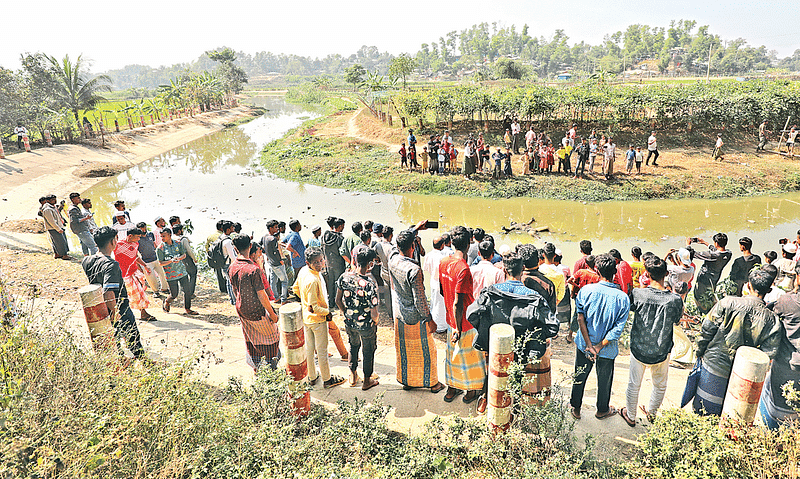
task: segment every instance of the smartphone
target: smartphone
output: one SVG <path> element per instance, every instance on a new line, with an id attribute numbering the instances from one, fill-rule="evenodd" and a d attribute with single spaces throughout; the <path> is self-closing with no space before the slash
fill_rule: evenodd
<path id="1" fill-rule="evenodd" d="M 692 237 L 691 239 L 691 243 L 696 243 L 698 242 L 698 238 L 696 237 Z"/>
<path id="2" fill-rule="evenodd" d="M 784 245 L 788 243 L 788 239 L 787 238 L 783 238 L 779 240 L 779 244 Z"/>
<path id="3" fill-rule="evenodd" d="M 426 227 L 432 229 L 438 229 L 439 225 L 438 221 L 433 221 L 427 220 L 426 223 Z"/>

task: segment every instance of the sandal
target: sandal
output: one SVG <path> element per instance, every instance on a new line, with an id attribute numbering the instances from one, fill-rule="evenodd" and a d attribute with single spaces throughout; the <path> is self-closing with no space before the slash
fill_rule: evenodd
<path id="1" fill-rule="evenodd" d="M 445 387 L 441 382 L 436 382 L 438 383 L 430 388 L 431 393 L 436 394 L 446 388 Z"/>
<path id="2" fill-rule="evenodd" d="M 579 420 L 581 419 L 581 415 L 580 412 L 573 407 L 570 407 L 570 413 L 574 419 Z"/>
<path id="3" fill-rule="evenodd" d="M 640 405 L 639 408 L 645 415 L 647 419 L 651 424 L 655 421 L 656 415 L 647 411 L 644 405 Z"/>
<path id="4" fill-rule="evenodd" d="M 336 375 L 332 375 L 329 380 L 325 381 L 324 381 L 323 385 L 325 389 L 331 388 L 339 385 L 344 383 L 346 381 L 343 377 Z"/>
<path id="5" fill-rule="evenodd" d="M 162 304 L 162 308 L 165 312 L 169 313 L 170 311 L 171 300 L 170 302 L 169 299 L 165 299 L 163 303 Z"/>
<path id="6" fill-rule="evenodd" d="M 627 409 L 628 408 L 624 407 L 619 411 L 619 413 L 627 424 L 631 427 L 635 427 L 636 425 L 636 421 L 629 418 L 627 414 Z"/>
<path id="7" fill-rule="evenodd" d="M 486 410 L 487 404 L 488 401 L 484 395 L 480 395 L 476 408 L 476 412 L 479 414 L 484 414 Z"/>
<path id="8" fill-rule="evenodd" d="M 609 406 L 609 408 L 607 412 L 603 413 L 596 413 L 595 416 L 598 419 L 602 420 L 613 416 L 619 413 L 619 412 L 615 407 L 611 406 Z"/>
<path id="9" fill-rule="evenodd" d="M 458 389 L 453 389 L 454 392 L 448 391 L 444 398 L 443 398 L 445 402 L 449 403 L 453 401 L 457 396 L 463 393 L 464 392 Z"/>
<path id="10" fill-rule="evenodd" d="M 465 404 L 469 404 L 474 401 L 478 399 L 480 396 L 477 391 L 469 391 L 462 399 L 462 400 Z"/>

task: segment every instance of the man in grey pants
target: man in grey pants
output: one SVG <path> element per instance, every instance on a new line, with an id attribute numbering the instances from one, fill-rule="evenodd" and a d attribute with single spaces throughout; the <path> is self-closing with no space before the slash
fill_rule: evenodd
<path id="1" fill-rule="evenodd" d="M 45 197 L 45 202 L 42 206 L 42 216 L 44 220 L 45 226 L 50 236 L 51 242 L 53 246 L 55 258 L 69 260 L 71 259 L 68 253 L 68 247 L 64 233 L 64 222 L 62 217 L 56 207 L 56 195 L 49 195 Z"/>
<path id="2" fill-rule="evenodd" d="M 89 228 L 90 221 L 93 215 L 84 211 L 81 206 L 82 201 L 79 193 L 74 192 L 69 195 L 72 205 L 68 210 L 68 214 L 70 229 L 79 239 L 84 256 L 93 255 L 97 253 L 98 249 Z"/>

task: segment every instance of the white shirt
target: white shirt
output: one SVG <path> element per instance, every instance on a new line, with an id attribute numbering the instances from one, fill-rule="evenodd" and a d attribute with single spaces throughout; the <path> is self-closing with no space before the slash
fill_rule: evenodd
<path id="1" fill-rule="evenodd" d="M 720 137 L 721 138 L 717 138 L 716 144 L 716 148 L 722 148 L 720 147 L 724 145 L 722 138 Z"/>
<path id="2" fill-rule="evenodd" d="M 237 258 L 237 254 L 235 249 L 232 244 L 232 240 L 229 237 L 222 241 L 222 248 L 224 257 L 232 261 Z"/>
<path id="3" fill-rule="evenodd" d="M 534 141 L 535 135 L 534 131 L 533 130 L 529 130 L 526 134 L 525 139 L 526 137 L 526 142 L 530 144 Z"/>
<path id="4" fill-rule="evenodd" d="M 518 134 L 522 131 L 521 130 L 519 123 L 515 122 L 511 124 L 511 130 L 512 134 Z"/>
<path id="5" fill-rule="evenodd" d="M 123 225 L 118 222 L 112 225 L 112 228 L 117 231 L 117 237 L 118 241 L 125 240 L 127 237 L 127 232 L 132 229 L 134 229 L 137 227 L 131 222 L 127 222 Z"/>
<path id="6" fill-rule="evenodd" d="M 489 261 L 482 259 L 479 263 L 470 267 L 470 271 L 473 278 L 473 295 L 476 300 L 480 292 L 480 291 L 489 286 L 503 282 L 505 279 L 505 273 Z"/>
<path id="7" fill-rule="evenodd" d="M 648 139 L 648 150 L 653 151 L 657 150 L 657 141 L 655 136 L 651 135 Z"/>

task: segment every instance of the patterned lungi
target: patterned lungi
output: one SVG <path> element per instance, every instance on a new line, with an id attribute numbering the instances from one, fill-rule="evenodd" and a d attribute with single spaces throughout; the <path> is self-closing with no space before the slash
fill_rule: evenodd
<path id="1" fill-rule="evenodd" d="M 458 389 L 467 391 L 483 389 L 486 376 L 486 363 L 484 354 L 473 347 L 474 338 L 478 334 L 474 328 L 462 333 L 456 344 L 452 342 L 453 329 L 448 326 L 447 335 L 447 353 L 445 364 L 445 377 L 447 386 Z"/>
<path id="2" fill-rule="evenodd" d="M 413 325 L 409 325 L 395 318 L 395 338 L 397 381 L 405 386 L 427 388 L 435 386 L 438 382 L 436 348 L 433 338 L 426 328 L 426 322 L 419 322 Z"/>

